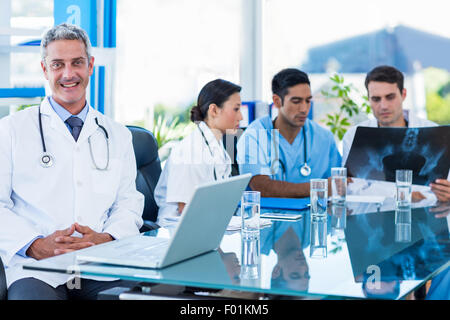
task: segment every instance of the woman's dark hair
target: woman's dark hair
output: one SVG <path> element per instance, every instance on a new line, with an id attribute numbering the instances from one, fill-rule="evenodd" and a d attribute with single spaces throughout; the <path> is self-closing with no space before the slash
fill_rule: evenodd
<path id="1" fill-rule="evenodd" d="M 365 81 L 365 86 L 368 91 L 368 85 L 370 81 L 379 82 L 386 82 L 392 84 L 396 83 L 401 93 L 404 87 L 404 77 L 402 73 L 397 69 L 391 66 L 382 65 L 384 66 L 379 66 L 371 70 L 367 75 Z"/>
<path id="2" fill-rule="evenodd" d="M 289 69 L 284 69 L 275 75 L 272 81 L 272 93 L 278 95 L 281 99 L 282 103 L 284 102 L 284 98 L 288 92 L 289 88 L 299 84 L 305 84 L 310 85 L 310 81 L 306 73 L 297 69 L 291 68 L 287 68 Z"/>
<path id="3" fill-rule="evenodd" d="M 221 79 L 216 79 L 206 84 L 201 90 L 198 97 L 197 101 L 197 105 L 191 109 L 191 121 L 195 122 L 199 121 L 203 121 L 207 116 L 208 111 L 210 104 L 216 104 L 219 108 L 223 107 L 223 104 L 228 100 L 230 96 L 241 91 L 241 87 L 228 81 Z"/>

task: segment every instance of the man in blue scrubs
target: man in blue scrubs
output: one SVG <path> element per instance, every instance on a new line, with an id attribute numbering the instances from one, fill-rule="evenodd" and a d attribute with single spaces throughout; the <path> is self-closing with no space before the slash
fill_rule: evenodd
<path id="1" fill-rule="evenodd" d="M 328 178 L 331 174 L 331 167 L 341 167 L 341 156 L 338 151 L 332 133 L 308 119 L 312 97 L 309 78 L 307 74 L 297 69 L 284 69 L 274 76 L 272 82 L 273 102 L 278 111 L 278 116 L 273 122 L 269 115 L 252 122 L 239 139 L 237 146 L 237 160 L 241 174 L 252 173 L 253 177 L 250 182 L 251 189 L 260 191 L 262 197 L 308 197 L 310 192 L 309 180 L 313 178 Z"/>

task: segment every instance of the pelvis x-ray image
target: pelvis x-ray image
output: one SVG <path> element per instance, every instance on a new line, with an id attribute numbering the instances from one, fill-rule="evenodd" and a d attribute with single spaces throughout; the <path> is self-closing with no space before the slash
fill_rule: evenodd
<path id="1" fill-rule="evenodd" d="M 367 179 L 395 182 L 395 170 L 400 169 L 409 169 L 413 171 L 413 184 L 427 185 L 438 178 L 447 178 L 450 166 L 450 126 L 441 126 L 439 127 L 413 128 L 380 128 L 358 127 L 353 142 L 346 164 L 349 176 Z"/>

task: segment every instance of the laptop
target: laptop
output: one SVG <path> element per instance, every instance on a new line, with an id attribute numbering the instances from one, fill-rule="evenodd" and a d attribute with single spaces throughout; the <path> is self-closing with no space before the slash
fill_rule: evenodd
<path id="1" fill-rule="evenodd" d="M 246 174 L 219 181 L 200 185 L 196 188 L 190 201 L 185 208 L 173 234 L 170 239 L 137 235 L 98 245 L 77 251 L 77 260 L 82 261 L 134 267 L 159 269 L 213 250 L 218 248 L 228 225 L 237 207 L 243 192 L 246 188 L 251 178 L 251 174 Z"/>

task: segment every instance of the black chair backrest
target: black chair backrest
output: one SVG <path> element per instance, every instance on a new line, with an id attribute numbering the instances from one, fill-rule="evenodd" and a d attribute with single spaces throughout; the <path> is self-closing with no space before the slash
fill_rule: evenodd
<path id="1" fill-rule="evenodd" d="M 145 204 L 142 218 L 149 221 L 156 222 L 159 209 L 154 199 L 154 191 L 161 173 L 161 165 L 158 153 L 158 147 L 156 139 L 151 132 L 143 128 L 135 126 L 126 126 L 131 131 L 137 167 L 136 188 L 140 192 L 145 196 Z"/>
<path id="2" fill-rule="evenodd" d="M 5 273 L 3 264 L 1 258 L 0 259 L 0 300 L 6 300 L 7 294 L 7 286 Z"/>
<path id="3" fill-rule="evenodd" d="M 232 170 L 231 175 L 234 176 L 239 175 L 239 167 L 236 159 L 237 151 L 237 142 L 244 130 L 245 129 L 240 129 L 234 134 L 230 134 L 228 133 L 223 135 L 223 142 L 224 146 L 230 157 L 232 162 Z"/>

